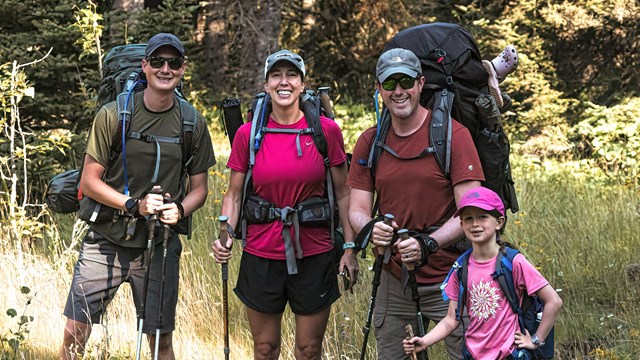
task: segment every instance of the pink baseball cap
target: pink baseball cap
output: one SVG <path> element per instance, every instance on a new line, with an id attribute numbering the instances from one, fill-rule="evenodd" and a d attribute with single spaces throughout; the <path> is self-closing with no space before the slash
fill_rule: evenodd
<path id="1" fill-rule="evenodd" d="M 460 203 L 460 206 L 453 216 L 457 218 L 465 207 L 473 206 L 487 211 L 496 210 L 503 216 L 505 215 L 504 205 L 500 197 L 493 191 L 484 187 L 477 187 L 467 191 L 463 196 Z"/>

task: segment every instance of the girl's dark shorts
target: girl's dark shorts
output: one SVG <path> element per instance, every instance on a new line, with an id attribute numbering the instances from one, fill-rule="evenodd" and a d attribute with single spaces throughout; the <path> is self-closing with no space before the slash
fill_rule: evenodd
<path id="1" fill-rule="evenodd" d="M 243 251 L 237 283 L 234 291 L 240 300 L 248 307 L 258 312 L 270 314 L 282 314 L 288 301 L 293 314 L 304 315 L 315 314 L 329 307 L 340 297 L 333 251 L 322 253 L 297 260 L 298 274 L 294 275 L 288 275 L 286 261 L 265 259 Z"/>
<path id="2" fill-rule="evenodd" d="M 129 248 L 120 246 L 106 239 L 94 231 L 90 229 L 83 240 L 78 260 L 75 266 L 73 278 L 63 315 L 68 318 L 83 323 L 100 323 L 107 306 L 114 297 L 120 285 L 126 281 L 130 284 L 136 309 L 140 311 L 140 304 L 143 297 L 144 265 L 146 248 Z M 162 301 L 162 316 L 161 333 L 172 332 L 175 328 L 175 313 L 177 302 L 179 275 L 179 263 L 182 247 L 178 234 L 173 232 L 168 242 Z M 162 278 L 163 247 L 161 242 L 156 244 L 150 266 L 143 333 L 152 333 L 156 330 L 160 293 L 159 289 Z"/>

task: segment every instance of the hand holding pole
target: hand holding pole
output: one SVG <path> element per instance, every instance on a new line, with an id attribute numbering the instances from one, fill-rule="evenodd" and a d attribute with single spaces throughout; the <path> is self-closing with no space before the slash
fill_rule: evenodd
<path id="1" fill-rule="evenodd" d="M 408 271 L 409 278 L 408 282 L 411 288 L 412 294 L 412 299 L 415 303 L 417 323 L 418 327 L 419 336 L 421 337 L 426 334 L 425 329 L 423 317 L 421 312 L 420 299 L 415 272 L 415 264 L 411 263 L 403 263 L 403 267 L 405 264 Z M 402 230 L 398 230 L 398 236 L 400 237 L 400 241 L 408 240 L 410 236 L 409 235 L 409 230 L 405 229 L 400 229 Z M 428 360 L 427 350 L 424 350 L 417 355 L 419 360 Z"/>
<path id="2" fill-rule="evenodd" d="M 372 321 L 373 313 L 375 306 L 377 291 L 380 281 L 385 254 L 386 247 L 381 247 L 376 251 L 378 251 L 374 265 L 374 276 L 372 282 L 372 289 L 368 311 L 365 325 L 363 328 L 364 337 L 360 355 L 360 360 L 365 360 L 366 349 Z M 393 214 L 384 214 L 384 224 L 391 226 L 394 218 Z"/>
<path id="3" fill-rule="evenodd" d="M 141 301 L 139 308 L 138 319 L 139 323 L 138 328 L 138 335 L 136 349 L 136 360 L 140 360 L 144 320 L 146 316 L 146 302 L 148 289 L 148 285 L 150 264 L 150 260 L 153 256 L 154 252 L 154 248 L 153 243 L 155 235 L 155 229 L 157 225 L 157 213 L 151 213 L 148 218 L 147 222 L 148 230 L 147 248 L 144 257 L 144 267 L 143 290 Z M 154 186 L 150 193 L 157 194 L 162 194 L 162 188 L 159 186 Z"/>

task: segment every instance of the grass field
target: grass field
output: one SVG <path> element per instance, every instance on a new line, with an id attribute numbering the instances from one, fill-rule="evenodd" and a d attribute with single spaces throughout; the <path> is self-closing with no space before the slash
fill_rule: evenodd
<path id="1" fill-rule="evenodd" d="M 509 216 L 506 237 L 516 243 L 559 292 L 565 303 L 555 330 L 557 359 L 637 359 L 640 352 L 640 282 L 640 259 L 636 251 L 640 245 L 640 207 L 638 191 L 622 187 L 596 185 L 568 170 L 552 172 L 522 165 L 515 168 L 521 212 Z M 33 238 L 29 250 L 19 254 L 8 244 L 7 229 L 2 229 L 4 250 L 0 256 L 0 297 L 2 346 L 0 359 L 54 359 L 61 342 L 64 323 L 62 313 L 80 238 L 85 229 L 82 223 L 73 227 L 72 216 L 55 217 L 55 226 L 42 229 L 42 238 Z M 218 234 L 217 218 L 221 200 L 228 178 L 221 161 L 210 173 L 210 193 L 206 206 L 195 214 L 194 237 L 190 240 L 183 239 L 184 248 L 181 265 L 181 283 L 174 343 L 178 359 L 223 359 L 222 286 L 220 270 L 211 257 L 209 249 L 213 234 Z M 372 265 L 372 256 L 360 261 L 362 275 L 353 294 L 344 294 L 333 308 L 324 344 L 324 359 L 358 359 L 363 338 L 362 332 L 369 300 L 372 273 L 365 270 Z M 129 359 L 135 355 L 136 320 L 129 289 L 125 286 L 110 306 L 106 323 L 94 326 L 90 349 L 85 358 L 96 359 Z M 252 357 L 252 343 L 243 307 L 231 291 L 236 279 L 241 246 L 238 242 L 229 269 L 231 359 L 248 359 Z M 293 318 L 287 310 L 283 328 L 282 359 L 293 359 Z M 430 351 L 430 360 L 445 359 L 443 347 L 438 345 Z M 369 339 L 368 359 L 376 359 L 373 331 Z M 24 337 L 15 353 L 10 346 L 10 339 Z M 5 310 L 15 309 L 17 316 L 4 315 Z M 19 291 L 23 285 L 31 289 L 27 295 Z"/>

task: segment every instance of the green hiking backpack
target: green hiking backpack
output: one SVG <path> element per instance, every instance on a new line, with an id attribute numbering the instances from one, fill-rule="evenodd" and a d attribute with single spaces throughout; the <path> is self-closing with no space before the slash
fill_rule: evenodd
<path id="1" fill-rule="evenodd" d="M 133 133 L 129 131 L 133 109 L 133 94 L 146 89 L 146 80 L 141 68 L 141 62 L 144 57 L 146 44 L 131 44 L 115 47 L 108 52 L 103 61 L 103 76 L 99 89 L 98 98 L 96 104 L 96 112 L 104 105 L 112 101 L 117 101 L 117 109 L 119 118 L 118 127 L 112 140 L 109 161 L 110 165 L 119 157 L 127 143 L 122 139 L 136 139 L 149 142 L 154 141 L 180 143 L 182 150 L 182 171 L 179 198 L 184 197 L 186 190 L 186 168 L 192 156 L 192 140 L 197 120 L 197 113 L 194 107 L 185 100 L 181 92 L 181 85 L 176 88 L 176 95 L 182 117 L 182 135 L 178 138 L 157 137 L 147 134 Z M 83 196 L 79 185 L 82 168 L 76 170 L 69 170 L 52 178 L 49 182 L 44 200 L 52 211 L 59 213 L 71 213 L 80 210 L 79 218 L 89 222 L 102 221 L 113 218 L 113 209 L 107 209 L 100 204 L 87 197 Z M 180 233 L 187 234 L 191 218 L 187 217 L 180 222 L 175 228 Z"/>

